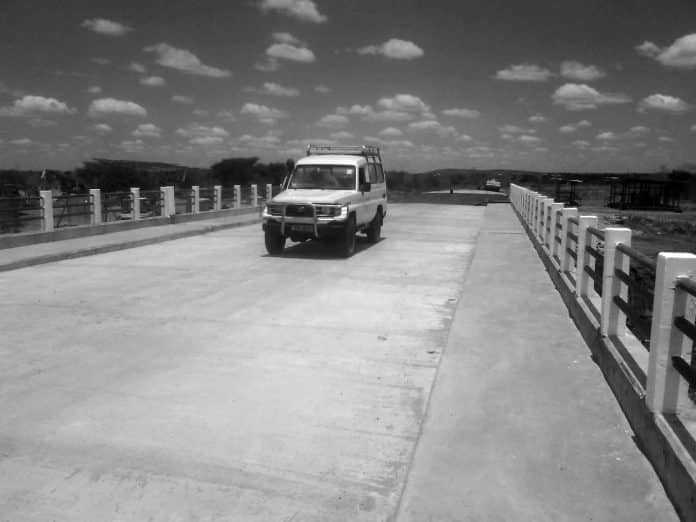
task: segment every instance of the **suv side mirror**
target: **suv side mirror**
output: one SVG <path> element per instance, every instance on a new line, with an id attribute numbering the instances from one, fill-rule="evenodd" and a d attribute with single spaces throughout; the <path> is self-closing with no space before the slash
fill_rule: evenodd
<path id="1" fill-rule="evenodd" d="M 371 183 L 369 182 L 365 182 L 359 185 L 359 190 L 362 192 L 370 192 L 371 190 Z"/>

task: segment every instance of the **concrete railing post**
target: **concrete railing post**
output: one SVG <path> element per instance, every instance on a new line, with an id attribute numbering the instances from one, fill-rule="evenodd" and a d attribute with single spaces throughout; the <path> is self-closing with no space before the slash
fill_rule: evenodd
<path id="1" fill-rule="evenodd" d="M 599 219 L 595 216 L 579 216 L 578 221 L 578 237 L 577 258 L 576 281 L 576 293 L 577 297 L 587 297 L 589 289 L 589 275 L 584 271 L 585 266 L 589 265 L 590 255 L 585 248 L 588 243 L 589 232 L 586 230 L 590 227 L 596 227 Z"/>
<path id="2" fill-rule="evenodd" d="M 572 227 L 569 221 L 570 217 L 577 218 L 578 214 L 578 208 L 565 208 L 562 210 L 561 223 L 562 227 L 561 232 L 561 238 L 559 260 L 560 271 L 563 273 L 569 272 L 570 268 L 570 261 L 571 257 L 567 251 L 569 247 L 568 234 Z"/>
<path id="3" fill-rule="evenodd" d="M 191 189 L 192 209 L 192 213 L 200 213 L 200 186 L 192 186 Z"/>
<path id="4" fill-rule="evenodd" d="M 141 211 L 140 188 L 136 187 L 130 187 L 131 199 L 131 218 L 134 220 L 139 220 L 141 216 Z"/>
<path id="5" fill-rule="evenodd" d="M 542 249 L 546 246 L 548 242 L 548 235 L 549 219 L 550 207 L 553 201 L 551 198 L 545 197 L 544 196 L 542 204 L 542 215 L 540 231 L 540 238 Z"/>
<path id="6" fill-rule="evenodd" d="M 688 384 L 672 365 L 672 356 L 681 356 L 689 361 L 693 342 L 674 326 L 674 317 L 682 316 L 693 323 L 695 308 L 693 300 L 684 292 L 675 292 L 675 284 L 678 277 L 696 275 L 696 255 L 688 253 L 662 253 L 658 254 L 654 295 L 646 392 L 646 403 L 649 410 L 656 413 L 676 413 L 682 404 L 688 404 Z"/>
<path id="7" fill-rule="evenodd" d="M 168 207 L 166 199 L 167 197 L 166 187 L 161 186 L 159 190 L 160 190 L 160 216 L 164 217 L 167 216 L 167 211 Z"/>
<path id="8" fill-rule="evenodd" d="M 272 184 L 266 184 L 266 198 L 265 198 L 267 203 L 272 199 L 273 195 L 273 193 Z"/>
<path id="9" fill-rule="evenodd" d="M 560 217 L 558 213 L 560 211 L 562 212 L 564 205 L 563 203 L 557 203 L 555 202 L 551 204 L 550 225 L 551 230 L 549 236 L 549 251 L 551 259 L 555 256 L 557 257 L 559 248 L 558 249 L 559 243 L 555 240 L 559 235 L 559 230 L 556 225 L 560 222 Z"/>
<path id="10" fill-rule="evenodd" d="M 215 185 L 214 188 L 214 210 L 218 211 L 223 209 L 222 208 L 222 186 L 220 185 Z"/>
<path id="11" fill-rule="evenodd" d="M 169 194 L 168 186 L 160 186 L 161 217 L 166 217 L 170 215 Z"/>
<path id="12" fill-rule="evenodd" d="M 541 232 L 541 227 L 540 225 L 542 217 L 542 204 L 544 197 L 540 194 L 535 195 L 535 206 L 534 225 L 535 239 L 539 239 L 538 238 Z"/>
<path id="13" fill-rule="evenodd" d="M 51 190 L 41 190 L 40 194 L 42 209 L 42 232 L 49 232 L 54 230 L 53 200 L 53 195 Z"/>
<path id="14" fill-rule="evenodd" d="M 102 214 L 101 193 L 101 189 L 89 189 L 89 192 L 92 206 L 91 209 L 90 224 L 94 225 L 102 223 Z"/>
<path id="15" fill-rule="evenodd" d="M 628 302 L 628 288 L 615 274 L 616 268 L 627 274 L 630 274 L 630 258 L 615 249 L 619 243 L 630 246 L 631 240 L 631 229 L 625 228 L 606 228 L 604 231 L 605 235 L 604 246 L 604 258 L 602 280 L 602 298 L 601 309 L 600 332 L 602 336 L 621 336 L 625 333 L 626 325 L 626 316 L 614 302 L 614 297 L 618 296 L 625 301 Z"/>
<path id="16" fill-rule="evenodd" d="M 253 207 L 257 207 L 258 205 L 258 188 L 257 184 L 252 184 L 251 187 L 251 206 Z"/>
<path id="17" fill-rule="evenodd" d="M 241 208 L 241 189 L 240 185 L 234 185 L 234 207 L 237 208 Z"/>

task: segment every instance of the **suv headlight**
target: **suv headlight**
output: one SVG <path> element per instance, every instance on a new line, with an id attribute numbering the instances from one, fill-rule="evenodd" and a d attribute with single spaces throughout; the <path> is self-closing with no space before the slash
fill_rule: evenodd
<path id="1" fill-rule="evenodd" d="M 319 217 L 335 217 L 341 215 L 342 207 L 337 205 L 318 205 L 314 208 L 316 208 L 316 215 Z"/>

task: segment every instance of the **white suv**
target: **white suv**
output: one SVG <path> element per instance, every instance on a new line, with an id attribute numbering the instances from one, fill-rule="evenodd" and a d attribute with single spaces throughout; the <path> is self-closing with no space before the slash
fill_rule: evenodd
<path id="1" fill-rule="evenodd" d="M 379 148 L 370 146 L 336 146 L 328 147 L 308 145 L 306 156 L 297 161 L 293 170 L 284 181 L 281 192 L 266 204 L 262 213 L 266 247 L 269 254 L 278 255 L 283 252 L 286 238 L 299 242 L 311 239 L 332 239 L 337 241 L 340 254 L 347 258 L 355 252 L 355 232 L 366 232 L 369 242 L 377 242 L 380 237 L 383 220 L 387 212 L 387 188 Z"/>

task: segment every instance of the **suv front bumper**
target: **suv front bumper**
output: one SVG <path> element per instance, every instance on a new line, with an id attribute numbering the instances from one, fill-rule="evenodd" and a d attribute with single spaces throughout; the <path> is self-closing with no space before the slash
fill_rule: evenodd
<path id="1" fill-rule="evenodd" d="M 303 206 L 312 208 L 312 216 L 286 216 L 286 205 L 282 206 L 280 215 L 269 213 L 266 207 L 262 213 L 263 223 L 262 227 L 264 231 L 268 229 L 276 230 L 284 236 L 289 237 L 306 238 L 311 237 L 316 238 L 334 236 L 345 228 L 346 221 L 348 216 L 348 207 L 343 207 L 340 215 L 330 216 L 321 216 L 317 215 L 317 207 L 325 207 L 328 205 L 323 205 L 303 204 Z"/>

